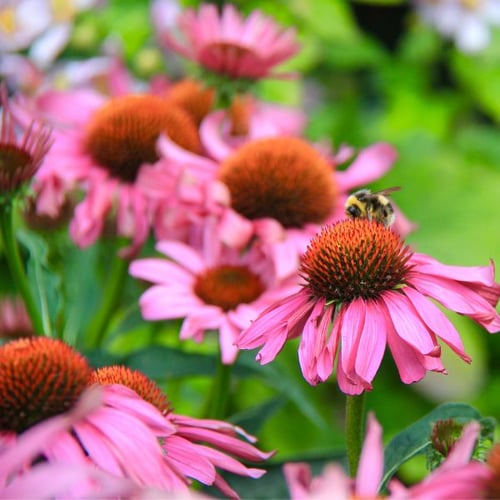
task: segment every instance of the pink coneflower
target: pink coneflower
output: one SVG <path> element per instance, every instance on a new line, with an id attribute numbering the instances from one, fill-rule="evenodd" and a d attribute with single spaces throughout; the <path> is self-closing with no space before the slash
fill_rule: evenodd
<path id="1" fill-rule="evenodd" d="M 7 94 L 6 88 L 3 84 L 0 88 L 0 192 L 5 193 L 13 193 L 31 180 L 39 168 L 51 145 L 51 132 L 49 128 L 33 120 L 26 129 L 22 130 L 13 115 Z"/>
<path id="2" fill-rule="evenodd" d="M 253 478 L 259 478 L 266 472 L 261 469 L 249 468 L 240 463 L 241 459 L 254 462 L 260 462 L 271 457 L 274 453 L 264 453 L 250 444 L 257 440 L 244 432 L 241 428 L 219 420 L 198 419 L 176 414 L 172 410 L 169 402 L 164 394 L 156 384 L 141 373 L 122 366 L 110 366 L 96 370 L 93 374 L 92 380 L 99 385 L 122 384 L 136 392 L 139 396 L 159 410 L 169 424 L 175 428 L 175 432 L 160 438 L 165 452 L 165 460 L 183 475 L 207 485 L 213 485 L 229 498 L 239 498 L 237 494 L 219 474 L 218 469 Z"/>
<path id="3" fill-rule="evenodd" d="M 306 500 L 336 498 L 359 498 L 375 500 L 381 498 L 379 491 L 383 474 L 384 463 L 381 428 L 374 416 L 370 414 L 356 478 L 352 479 L 347 476 L 340 465 L 328 464 L 320 476 L 313 478 L 308 463 L 289 463 L 284 465 L 284 472 L 292 500 Z M 471 461 L 471 455 L 481 427 L 476 421 L 465 426 L 461 436 L 444 462 L 419 484 L 409 487 L 404 486 L 395 479 L 389 483 L 389 499 L 424 499 L 437 498 L 450 500 L 460 498 L 497 498 L 494 496 L 484 495 L 487 490 L 492 493 L 499 491 L 488 487 L 494 483 L 494 474 L 491 467 L 483 463 Z"/>
<path id="4" fill-rule="evenodd" d="M 404 383 L 413 383 L 423 378 L 427 370 L 442 372 L 440 339 L 465 361 L 470 363 L 470 358 L 466 355 L 459 335 L 453 325 L 430 299 L 435 299 L 448 309 L 470 317 L 492 333 L 500 330 L 500 318 L 494 307 L 500 298 L 500 285 L 494 282 L 494 265 L 482 267 L 447 266 L 425 255 L 412 252 L 397 235 L 380 224 L 366 220 L 347 220 L 325 227 L 311 241 L 301 263 L 300 272 L 306 282 L 302 289 L 268 309 L 237 340 L 238 348 L 249 349 L 264 346 L 256 357 L 263 365 L 273 360 L 287 340 L 301 336 L 299 359 L 303 375 L 311 385 L 326 380 L 331 374 L 337 356 L 337 377 L 340 388 L 346 394 L 356 394 L 372 389 L 372 382 L 388 345 Z"/>
<path id="5" fill-rule="evenodd" d="M 231 4 L 225 4 L 220 14 L 214 5 L 206 4 L 201 6 L 197 12 L 189 8 L 179 15 L 177 24 L 179 32 L 175 35 L 168 30 L 160 30 L 159 37 L 166 46 L 183 56 L 196 62 L 212 72 L 235 78 L 255 80 L 270 76 L 274 67 L 294 55 L 299 49 L 296 39 L 295 30 L 290 28 L 285 30 L 278 26 L 275 21 L 258 11 L 253 11 L 245 20 Z"/>
<path id="6" fill-rule="evenodd" d="M 90 245 L 100 236 L 107 218 L 115 218 L 116 234 L 133 239 L 128 254 L 133 254 L 142 245 L 150 229 L 150 213 L 158 195 L 149 191 L 149 186 L 155 184 L 155 177 L 161 175 L 160 159 L 156 149 L 156 141 L 163 132 L 182 147 L 199 153 L 201 147 L 196 126 L 191 117 L 182 109 L 167 103 L 165 99 L 151 95 L 127 95 L 107 100 L 96 93 L 81 90 L 67 93 L 48 93 L 38 99 L 40 107 L 59 121 L 54 146 L 39 172 L 35 186 L 38 212 L 56 217 L 66 198 L 66 194 L 77 189 L 84 189 L 86 198 L 77 206 L 70 228 L 71 237 L 81 248 Z M 167 197 L 175 184 L 175 172 L 170 172 L 170 184 L 162 195 Z"/>
<path id="7" fill-rule="evenodd" d="M 84 358 L 64 342 L 44 337 L 14 340 L 0 347 L 0 441 L 4 450 L 14 447 L 13 455 L 23 452 L 16 443 L 29 443 L 33 439 L 41 441 L 40 452 L 31 463 L 20 462 L 18 466 L 27 469 L 39 462 L 60 463 L 72 463 L 76 465 L 93 464 L 104 471 L 120 477 L 128 477 L 140 486 L 152 486 L 171 491 L 187 488 L 185 479 L 165 461 L 163 452 L 157 436 L 168 436 L 176 430 L 156 408 L 142 400 L 136 393 L 124 386 L 105 386 L 97 399 L 93 397 L 91 406 L 82 403 L 85 411 L 80 408 L 78 401 L 86 395 L 85 391 L 92 382 L 92 372 Z M 0 466 L 0 471 L 10 471 Z"/>
<path id="8" fill-rule="evenodd" d="M 229 245 L 243 249 L 255 236 L 259 239 L 263 252 L 273 260 L 278 276 L 283 277 L 295 272 L 309 241 L 320 229 L 322 225 L 344 218 L 344 206 L 348 191 L 354 185 L 376 179 L 391 167 L 396 157 L 394 149 L 386 144 L 375 144 L 360 152 L 349 168 L 342 172 L 336 172 L 333 164 L 327 157 L 306 141 L 297 137 L 278 136 L 249 141 L 223 160 L 217 174 L 218 180 L 227 191 L 228 204 L 219 208 L 218 216 L 221 238 Z"/>
<path id="9" fill-rule="evenodd" d="M 269 305 L 297 289 L 296 280 L 280 281 L 274 277 L 271 261 L 264 258 L 257 248 L 251 248 L 244 253 L 221 244 L 212 227 L 205 231 L 205 239 L 197 246 L 192 246 L 176 241 L 160 241 L 155 248 L 169 258 L 147 258 L 133 261 L 130 266 L 130 274 L 153 284 L 140 298 L 140 306 L 143 317 L 148 320 L 160 320 L 178 318 L 185 318 L 180 333 L 180 339 L 192 338 L 201 343 L 207 330 L 218 330 L 222 362 L 229 365 L 235 361 L 238 351 L 234 344 L 240 332 Z"/>

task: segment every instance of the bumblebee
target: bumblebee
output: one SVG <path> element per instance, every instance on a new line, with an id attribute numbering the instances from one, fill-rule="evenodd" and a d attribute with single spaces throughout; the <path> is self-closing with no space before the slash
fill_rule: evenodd
<path id="1" fill-rule="evenodd" d="M 369 189 L 363 189 L 355 192 L 347 198 L 345 206 L 345 212 L 347 216 L 353 219 L 358 218 L 365 218 L 371 221 L 376 221 L 383 224 L 385 227 L 389 227 L 394 223 L 395 217 L 394 210 L 388 197 L 388 194 L 401 189 L 400 187 L 394 187 L 372 193 Z"/>

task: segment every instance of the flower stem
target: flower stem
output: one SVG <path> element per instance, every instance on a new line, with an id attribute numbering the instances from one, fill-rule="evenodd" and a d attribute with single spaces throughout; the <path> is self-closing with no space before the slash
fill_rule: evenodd
<path id="1" fill-rule="evenodd" d="M 232 365 L 227 365 L 223 364 L 219 354 L 215 375 L 207 404 L 207 409 L 206 413 L 208 418 L 217 419 L 224 419 L 227 415 L 232 369 Z"/>
<path id="2" fill-rule="evenodd" d="M 1 231 L 7 263 L 11 274 L 24 302 L 33 327 L 34 332 L 38 335 L 44 335 L 45 331 L 42 318 L 31 289 L 20 253 L 18 243 L 15 234 L 13 218 L 14 216 L 14 200 L 3 202 L 0 209 L 1 213 L 0 219 Z"/>
<path id="3" fill-rule="evenodd" d="M 362 448 L 363 436 L 364 412 L 365 393 L 364 392 L 358 396 L 351 396 L 347 395 L 346 400 L 346 439 L 347 457 L 350 476 L 355 477 L 357 473 L 358 466 Z"/>
<path id="4" fill-rule="evenodd" d="M 84 340 L 86 347 L 91 349 L 99 347 L 102 343 L 108 328 L 110 320 L 121 298 L 128 269 L 129 260 L 115 256 L 113 262 L 111 269 L 104 288 L 102 292 L 102 298 L 99 309 L 88 326 Z"/>

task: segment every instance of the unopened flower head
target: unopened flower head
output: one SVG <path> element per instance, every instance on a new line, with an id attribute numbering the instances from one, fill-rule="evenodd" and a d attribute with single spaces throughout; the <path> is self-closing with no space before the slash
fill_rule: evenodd
<path id="1" fill-rule="evenodd" d="M 0 86 L 0 197 L 10 196 L 31 180 L 39 168 L 51 145 L 51 132 L 49 128 L 35 121 L 22 131 L 20 125 L 16 123 L 10 105 L 5 86 Z"/>
<path id="2" fill-rule="evenodd" d="M 388 346 L 404 383 L 413 383 L 423 378 L 427 370 L 445 372 L 441 359 L 441 348 L 438 339 L 446 344 L 466 362 L 470 362 L 457 331 L 443 313 L 430 299 L 435 299 L 447 308 L 470 317 L 491 332 L 500 331 L 500 318 L 495 308 L 500 296 L 500 287 L 494 280 L 494 265 L 470 268 L 444 265 L 426 255 L 413 253 L 396 234 L 379 223 L 358 219 L 339 222 L 325 227 L 311 242 L 304 256 L 300 270 L 305 282 L 302 290 L 277 303 L 262 314 L 240 337 L 236 344 L 241 348 L 249 349 L 264 345 L 256 357 L 262 364 L 272 361 L 287 340 L 301 336 L 299 359 L 303 375 L 312 385 L 325 380 L 332 374 L 335 359 L 337 359 L 337 378 L 341 390 L 350 395 L 372 389 L 372 382 Z"/>
<path id="3" fill-rule="evenodd" d="M 6 297 L 0 299 L 0 338 L 12 340 L 21 337 L 30 337 L 36 334 L 33 328 L 32 323 L 25 306 L 24 302 L 21 298 L 16 296 L 12 297 Z"/>

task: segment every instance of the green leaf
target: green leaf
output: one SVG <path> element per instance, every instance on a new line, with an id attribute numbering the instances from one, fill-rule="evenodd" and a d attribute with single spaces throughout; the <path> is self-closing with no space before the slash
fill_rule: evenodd
<path id="1" fill-rule="evenodd" d="M 216 363 L 216 356 L 194 353 L 188 353 L 178 349 L 162 346 L 154 345 L 137 351 L 127 358 L 126 365 L 132 369 L 136 369 L 153 379 L 158 380 L 173 379 L 190 376 L 211 376 L 215 373 Z"/>
<path id="2" fill-rule="evenodd" d="M 37 234 L 23 230 L 19 230 L 17 235 L 20 242 L 28 252 L 27 267 L 27 275 L 36 300 L 40 309 L 45 330 L 49 336 L 54 336 L 54 328 L 57 316 L 61 308 L 61 282 L 60 277 L 51 270 L 49 264 L 49 247 L 44 239 Z"/>
<path id="3" fill-rule="evenodd" d="M 306 393 L 296 379 L 292 378 L 279 368 L 277 364 L 261 366 L 256 363 L 253 357 L 246 356 L 242 354 L 237 362 L 244 366 L 258 376 L 264 379 L 267 385 L 275 389 L 295 404 L 300 411 L 312 422 L 318 427 L 322 429 L 327 429 L 327 424 L 322 416 L 311 402 Z"/>
<path id="4" fill-rule="evenodd" d="M 279 396 L 271 399 L 259 405 L 254 406 L 246 410 L 233 415 L 230 419 L 232 423 L 243 428 L 248 432 L 256 435 L 260 429 L 267 420 L 276 412 L 283 407 L 287 399 L 282 395 Z"/>
<path id="5" fill-rule="evenodd" d="M 66 299 L 65 308 L 65 321 L 63 338 L 73 345 L 79 346 L 83 339 L 79 336 L 86 327 L 96 310 L 101 298 L 99 293 L 101 289 L 97 271 L 98 261 L 98 246 L 94 245 L 86 249 L 80 249 L 72 245 L 64 249 L 65 254 L 62 264 L 62 273 L 66 278 L 63 284 L 64 295 Z"/>
<path id="6" fill-rule="evenodd" d="M 403 463 L 415 456 L 424 453 L 430 444 L 430 434 L 434 423 L 439 420 L 444 420 L 452 418 L 460 422 L 465 423 L 474 420 L 480 420 L 482 415 L 474 408 L 466 404 L 458 403 L 447 403 L 439 406 L 427 415 L 408 427 L 392 439 L 385 449 L 384 472 L 381 488 L 384 488 L 389 480 Z"/>

